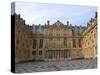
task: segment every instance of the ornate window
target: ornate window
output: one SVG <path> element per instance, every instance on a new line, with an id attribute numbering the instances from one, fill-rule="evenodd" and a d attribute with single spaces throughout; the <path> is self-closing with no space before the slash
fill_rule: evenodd
<path id="1" fill-rule="evenodd" d="M 60 36 L 60 34 L 57 34 L 57 36 Z"/>
<path id="2" fill-rule="evenodd" d="M 57 38 L 57 40 L 60 40 L 60 38 Z"/>
<path id="3" fill-rule="evenodd" d="M 66 32 L 65 34 L 64 32 L 64 36 L 67 36 Z"/>
<path id="4" fill-rule="evenodd" d="M 76 48 L 76 41 L 77 40 L 73 39 L 73 47 Z"/>
<path id="5" fill-rule="evenodd" d="M 32 55 L 36 55 L 36 51 L 32 51 Z"/>
<path id="6" fill-rule="evenodd" d="M 68 39 L 64 38 L 64 46 L 67 46 L 67 40 Z"/>
<path id="7" fill-rule="evenodd" d="M 36 39 L 33 39 L 33 48 L 36 48 Z"/>
<path id="8" fill-rule="evenodd" d="M 40 39 L 39 48 L 42 48 L 43 46 L 43 39 Z"/>
<path id="9" fill-rule="evenodd" d="M 49 38 L 50 41 L 54 39 L 53 38 Z"/>
<path id="10" fill-rule="evenodd" d="M 49 36 L 53 36 L 53 34 L 49 34 Z"/>
<path id="11" fill-rule="evenodd" d="M 42 51 L 39 51 L 39 55 L 42 55 Z"/>
<path id="12" fill-rule="evenodd" d="M 79 39 L 79 47 L 81 47 L 81 39 Z"/>

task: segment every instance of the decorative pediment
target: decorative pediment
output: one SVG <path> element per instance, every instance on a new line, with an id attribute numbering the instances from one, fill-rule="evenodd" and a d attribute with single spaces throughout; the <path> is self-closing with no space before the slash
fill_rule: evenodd
<path id="1" fill-rule="evenodd" d="M 53 27 L 59 28 L 63 27 L 64 24 L 58 20 L 58 21 L 53 24 L 55 26 Z"/>
<path id="2" fill-rule="evenodd" d="M 53 24 L 54 25 L 65 25 L 63 23 L 58 20 L 58 21 Z"/>

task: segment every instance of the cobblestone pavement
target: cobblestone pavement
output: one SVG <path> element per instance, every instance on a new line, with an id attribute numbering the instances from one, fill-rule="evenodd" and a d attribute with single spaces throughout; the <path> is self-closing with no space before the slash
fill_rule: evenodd
<path id="1" fill-rule="evenodd" d="M 83 69 L 92 69 L 97 68 L 97 59 L 80 59 L 78 60 L 74 60 L 60 61 L 44 62 L 29 62 L 25 63 L 15 64 L 15 72 L 18 73 L 25 73 L 36 72 L 40 72 L 55 71 L 68 70 Z"/>

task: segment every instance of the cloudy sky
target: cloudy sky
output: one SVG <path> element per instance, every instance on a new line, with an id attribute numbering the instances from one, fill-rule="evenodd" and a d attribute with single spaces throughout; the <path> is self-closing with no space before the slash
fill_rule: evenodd
<path id="1" fill-rule="evenodd" d="M 41 3 L 21 2 L 16 2 L 15 5 L 15 11 L 17 14 L 21 14 L 21 17 L 26 20 L 26 24 L 33 25 L 31 24 L 39 25 L 37 24 L 42 24 L 42 25 L 46 23 L 48 19 L 50 22 L 50 24 L 52 24 L 56 22 L 58 20 L 59 20 L 64 24 L 66 24 L 66 21 L 68 21 L 73 25 L 81 25 L 85 26 L 90 19 L 95 16 L 95 12 L 97 11 L 97 7 L 93 6 L 85 6 L 73 5 L 69 5 L 63 4 L 65 5 L 59 4 L 44 4 L 46 3 L 42 4 L 44 3 L 41 4 Z"/>

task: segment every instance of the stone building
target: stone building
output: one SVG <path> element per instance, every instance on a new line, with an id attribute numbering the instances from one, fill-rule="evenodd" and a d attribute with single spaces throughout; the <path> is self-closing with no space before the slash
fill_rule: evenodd
<path id="1" fill-rule="evenodd" d="M 84 58 L 96 58 L 97 56 L 97 16 L 94 17 L 96 18 L 91 18 L 90 22 L 87 24 L 87 28 L 82 34 L 82 51 Z M 97 14 L 97 13 L 96 12 L 96 14 Z"/>
<path id="2" fill-rule="evenodd" d="M 30 26 L 31 25 L 26 25 L 24 20 L 21 17 L 20 19 L 20 15 L 16 15 L 15 22 L 16 20 L 16 29 L 15 33 L 16 41 L 15 45 L 16 47 L 16 62 L 32 60 L 42 60 L 46 61 L 51 60 L 66 60 L 70 59 L 85 58 L 96 58 L 97 56 L 97 15 L 96 17 L 91 19 L 89 23 L 88 22 L 87 27 L 83 26 L 72 26 L 67 20 L 66 24 L 64 24 L 58 20 L 53 24 L 51 26 L 50 21 L 47 21 L 47 23 L 43 25 L 34 25 L 34 24 Z"/>
<path id="3" fill-rule="evenodd" d="M 20 17 L 21 16 L 16 14 L 14 15 L 15 17 L 15 61 L 16 63 L 21 61 L 25 61 L 32 60 L 32 51 L 31 47 L 32 49 L 31 45 L 32 45 L 31 41 L 30 37 L 31 39 L 32 32 L 27 28 L 25 24 L 25 20 L 24 20 Z"/>
<path id="4" fill-rule="evenodd" d="M 75 27 L 70 24 L 69 25 L 69 21 L 66 22 L 66 25 L 65 25 L 61 22 L 59 20 L 56 22 L 52 25 L 51 26 L 50 21 L 47 21 L 47 24 L 43 25 L 39 25 L 37 26 L 33 25 L 33 29 L 31 29 L 31 32 L 32 30 L 33 32 L 34 30 L 33 35 L 35 34 L 35 36 L 33 36 L 32 40 L 33 38 L 33 46 L 36 46 L 32 49 L 33 53 L 33 57 L 35 57 L 32 59 L 37 60 L 62 60 L 71 59 L 78 58 L 82 57 L 82 53 L 81 44 L 80 40 L 81 38 L 80 34 L 85 30 L 85 27 L 77 26 L 75 26 Z M 41 31 L 39 32 L 36 31 Z M 37 33 L 34 33 L 35 32 L 36 32 Z"/>

